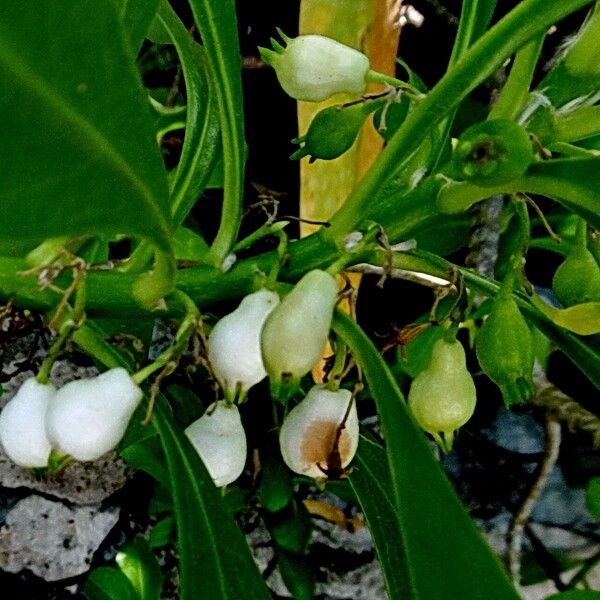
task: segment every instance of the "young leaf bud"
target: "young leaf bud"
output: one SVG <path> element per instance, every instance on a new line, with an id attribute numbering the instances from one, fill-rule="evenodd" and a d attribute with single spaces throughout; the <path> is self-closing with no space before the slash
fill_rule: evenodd
<path id="1" fill-rule="evenodd" d="M 25 381 L 17 393 L 6 405 L 0 413 L 0 441 L 5 452 L 14 463 L 24 468 L 39 468 L 47 466 L 51 450 L 51 444 L 46 433 L 45 422 L 45 417 L 48 406 L 56 394 L 56 387 L 52 384 L 40 384 L 34 377 Z"/>
<path id="2" fill-rule="evenodd" d="M 333 392 L 320 384 L 311 388 L 306 397 L 290 411 L 281 428 L 279 438 L 282 457 L 290 469 L 296 473 L 317 479 L 322 479 L 333 474 L 339 476 L 344 468 L 348 466 L 354 457 L 358 446 L 359 428 L 356 406 L 350 391 L 342 389 Z"/>
<path id="3" fill-rule="evenodd" d="M 319 359 L 326 345 L 334 307 L 337 299 L 338 285 L 334 277 L 323 270 L 314 270 L 307 273 L 273 311 L 266 320 L 261 337 L 262 357 L 270 378 L 274 395 L 278 395 L 282 385 L 286 388 L 295 386 L 301 377 L 310 371 Z"/>
<path id="4" fill-rule="evenodd" d="M 427 367 L 416 376 L 411 385 L 408 397 L 408 404 L 416 421 L 420 427 L 432 435 L 445 450 L 450 450 L 454 432 L 468 421 L 474 413 L 476 401 L 476 389 L 472 378 L 466 367 L 466 357 L 462 345 L 457 341 L 449 342 L 442 338 L 434 344 L 430 361 Z M 445 438 L 443 442 L 440 437 L 441 432 Z"/>
<path id="5" fill-rule="evenodd" d="M 242 474 L 245 465 L 247 450 L 246 436 L 240 417 L 239 411 L 236 405 L 230 405 L 223 401 L 219 401 L 212 404 L 202 416 L 186 428 L 185 432 L 198 453 L 217 487 L 221 487 L 233 482 Z"/>
<path id="6" fill-rule="evenodd" d="M 273 50 L 258 47 L 263 61 L 274 68 L 280 85 L 289 96 L 298 100 L 316 102 L 324 100 L 335 94 L 344 92 L 353 95 L 361 95 L 367 87 L 366 77 L 370 68 L 369 59 L 359 51 L 326 37 L 319 35 L 302 35 L 293 39 L 282 35 L 286 48 L 272 39 Z"/>
<path id="7" fill-rule="evenodd" d="M 238 391 L 245 395 L 249 388 L 261 381 L 267 375 L 262 358 L 260 344 L 260 335 L 264 324 L 268 316 L 279 303 L 279 296 L 274 292 L 263 289 L 245 297 L 236 310 L 219 320 L 210 334 L 208 341 L 208 357 L 215 376 L 223 388 L 228 399 L 233 400 Z"/>
<path id="8" fill-rule="evenodd" d="M 466 180 L 483 187 L 500 185 L 512 181 L 525 173 L 533 158 L 532 144 L 526 131 L 518 124 L 507 119 L 497 119 L 477 123 L 470 127 L 462 133 L 453 154 L 452 165 L 457 178 Z"/>
<path id="9" fill-rule="evenodd" d="M 311 122 L 306 134 L 294 139 L 293 142 L 302 145 L 290 158 L 297 159 L 309 156 L 311 162 L 317 159 L 330 160 L 336 158 L 351 148 L 359 133 L 362 126 L 369 114 L 375 110 L 380 103 L 371 102 L 363 103 L 348 106 L 338 105 L 328 107 L 318 113 Z"/>
<path id="10" fill-rule="evenodd" d="M 500 387 L 506 407 L 528 400 L 534 392 L 532 377 L 534 358 L 532 334 L 510 293 L 500 292 L 493 304 L 490 314 L 477 335 L 476 352 L 479 363 L 485 374 Z"/>
<path id="11" fill-rule="evenodd" d="M 53 446 L 62 453 L 81 461 L 90 461 L 95 460 L 115 448 L 125 433 L 130 419 L 143 397 L 142 392 L 124 368 L 113 368 L 94 378 L 84 379 L 70 382 L 60 389 L 49 404 L 46 416 L 46 431 Z"/>

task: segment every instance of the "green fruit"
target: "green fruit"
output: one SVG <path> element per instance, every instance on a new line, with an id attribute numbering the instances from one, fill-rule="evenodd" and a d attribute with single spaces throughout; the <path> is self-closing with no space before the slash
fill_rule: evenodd
<path id="1" fill-rule="evenodd" d="M 330 160 L 336 158 L 351 148 L 357 137 L 363 124 L 370 113 L 377 109 L 381 102 L 363 102 L 349 106 L 337 105 L 328 107 L 318 113 L 313 119 L 306 134 L 293 140 L 294 143 L 302 145 L 290 158 L 299 159 L 310 155 L 310 162 L 319 159 Z"/>
<path id="2" fill-rule="evenodd" d="M 591 252 L 585 246 L 576 244 L 565 260 L 558 268 L 553 277 L 552 287 L 557 298 L 566 307 L 583 303 L 600 301 L 600 268 Z"/>
<path id="3" fill-rule="evenodd" d="M 453 175 L 482 187 L 495 186 L 510 182 L 524 174 L 532 160 L 532 145 L 527 132 L 515 122 L 505 119 L 497 119 L 478 123 L 470 127 L 462 134 L 454 151 L 452 161 Z"/>
<path id="4" fill-rule="evenodd" d="M 302 377 L 312 369 L 319 359 L 326 345 L 338 291 L 338 284 L 333 276 L 323 270 L 314 270 L 307 273 L 271 313 L 266 321 L 261 334 L 261 345 L 263 361 L 271 382 L 273 395 L 279 397 L 282 389 L 290 390 L 296 387 Z"/>
<path id="5" fill-rule="evenodd" d="M 507 408 L 530 398 L 535 389 L 532 379 L 534 359 L 533 338 L 530 330 L 509 291 L 507 293 L 501 292 L 494 302 L 491 312 L 479 332 L 476 345 L 476 354 L 481 367 L 485 374 L 500 387 Z"/>
<path id="6" fill-rule="evenodd" d="M 429 365 L 413 380 L 408 397 L 408 404 L 416 421 L 420 427 L 432 435 L 444 450 L 451 450 L 453 433 L 470 419 L 474 412 L 476 403 L 476 389 L 472 378 L 466 367 L 466 356 L 462 346 L 458 341 L 449 342 L 442 338 L 434 344 Z"/>

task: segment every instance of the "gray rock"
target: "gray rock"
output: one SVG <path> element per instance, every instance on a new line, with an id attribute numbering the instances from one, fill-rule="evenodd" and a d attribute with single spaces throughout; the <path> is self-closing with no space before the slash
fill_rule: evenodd
<path id="1" fill-rule="evenodd" d="M 504 408 L 500 408 L 493 424 L 490 428 L 482 431 L 499 446 L 510 451 L 521 454 L 535 454 L 544 452 L 545 436 L 543 427 L 530 415 L 517 413 Z"/>
<path id="2" fill-rule="evenodd" d="M 35 495 L 31 495 L 17 503 L 8 514 L 5 524 L 0 529 L 0 568 L 11 573 L 17 573 L 25 569 L 48 581 L 55 581 L 80 575 L 88 570 L 93 554 L 117 522 L 120 509 L 115 507 L 101 511 L 98 506 L 75 507 L 70 508 L 59 502 L 55 502 Z"/>

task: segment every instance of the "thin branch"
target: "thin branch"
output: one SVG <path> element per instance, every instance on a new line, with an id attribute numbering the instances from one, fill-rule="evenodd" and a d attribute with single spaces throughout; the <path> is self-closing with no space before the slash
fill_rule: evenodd
<path id="1" fill-rule="evenodd" d="M 520 582 L 521 558 L 521 550 L 523 534 L 538 498 L 547 481 L 549 476 L 557 461 L 561 440 L 561 425 L 552 415 L 546 415 L 546 441 L 544 458 L 540 466 L 539 473 L 525 500 L 516 514 L 507 536 L 507 558 L 509 571 L 514 583 L 518 586 Z"/>

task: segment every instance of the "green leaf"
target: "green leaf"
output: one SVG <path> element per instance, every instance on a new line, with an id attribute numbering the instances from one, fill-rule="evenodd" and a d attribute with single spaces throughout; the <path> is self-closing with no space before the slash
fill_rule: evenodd
<path id="1" fill-rule="evenodd" d="M 158 396 L 154 417 L 154 424 L 160 435 L 169 468 L 170 483 L 173 495 L 179 549 L 180 600 L 196 600 L 200 598 L 240 600 L 247 598 L 266 600 L 270 597 L 254 562 L 244 537 L 225 508 L 219 493 L 199 456 L 185 435 L 174 426 L 164 397 Z"/>
<path id="2" fill-rule="evenodd" d="M 156 14 L 160 0 L 117 0 L 119 15 L 126 31 L 128 35 L 131 48 L 136 55 L 139 51 Z"/>
<path id="3" fill-rule="evenodd" d="M 589 302 L 578 304 L 562 309 L 554 307 L 548 304 L 537 295 L 532 295 L 531 300 L 532 304 L 546 316 L 556 324 L 564 328 L 577 334 L 585 336 L 600 333 L 600 302 Z"/>
<path id="4" fill-rule="evenodd" d="M 433 456 L 424 436 L 412 420 L 403 397 L 387 365 L 365 333 L 348 317 L 337 311 L 334 320 L 334 331 L 344 340 L 363 369 L 371 392 L 376 402 L 386 444 L 394 500 L 409 574 L 410 588 L 394 590 L 394 598 L 421 598 L 429 600 L 456 598 L 467 600 L 485 598 L 489 600 L 506 600 L 519 598 L 497 559 L 468 515 Z"/>
<path id="5" fill-rule="evenodd" d="M 138 596 L 139 600 L 160 600 L 163 578 L 158 560 L 152 551 L 147 542 L 142 536 L 138 535 L 122 549 L 117 553 L 116 560 L 119 567 L 131 583 Z"/>
<path id="6" fill-rule="evenodd" d="M 294 486 L 292 478 L 289 471 L 281 461 L 272 455 L 268 455 L 262 460 L 261 477 L 261 481 L 258 493 L 258 497 L 262 507 L 269 512 L 276 512 L 284 508 L 289 502 L 293 494 Z"/>
<path id="7" fill-rule="evenodd" d="M 587 508 L 596 520 L 600 522 L 600 477 L 595 477 L 589 481 L 586 491 L 586 500 Z"/>
<path id="8" fill-rule="evenodd" d="M 241 60 L 237 29 L 237 20 L 234 0 L 190 0 L 190 5 L 203 42 L 213 84 L 212 90 L 216 97 L 221 128 L 224 157 L 224 192 L 223 207 L 220 226 L 212 246 L 213 259 L 219 267 L 236 241 L 241 218 L 245 156 L 244 123 L 241 77 Z"/>
<path id="9" fill-rule="evenodd" d="M 175 232 L 173 242 L 174 253 L 177 259 L 181 260 L 200 261 L 204 259 L 208 252 L 208 247 L 202 236 L 188 228 L 181 226 Z"/>
<path id="10" fill-rule="evenodd" d="M 42 0 L 34 3 L 8 3 L 3 8 L 0 23 L 0 74 L 4 91 L 0 98 L 0 122 L 4 138 L 28 142 L 0 147 L 0 163 L 2 167 L 2 188 L 0 195 L 4 221 L 0 239 L 19 239 L 37 241 L 58 235 L 109 234 L 128 234 L 148 239 L 166 254 L 170 253 L 170 216 L 168 210 L 166 176 L 152 130 L 147 101 L 114 7 L 110 0 L 88 0 L 74 3 L 67 0 Z"/>
<path id="11" fill-rule="evenodd" d="M 383 573 L 386 588 L 389 598 L 411 597 L 410 592 L 405 596 L 395 596 L 403 590 L 410 590 L 410 576 L 408 572 L 408 562 L 403 546 L 402 534 L 396 508 L 385 450 L 380 445 L 369 439 L 361 437 L 357 454 L 353 462 L 353 468 L 349 481 L 364 513 Z"/>
<path id="12" fill-rule="evenodd" d="M 314 596 L 315 580 L 315 575 L 310 565 L 304 558 L 284 552 L 278 551 L 278 564 L 280 573 L 287 588 L 295 600 L 312 600 Z"/>
<path id="13" fill-rule="evenodd" d="M 206 187 L 219 155 L 220 143 L 220 128 L 213 90 L 209 88 L 206 72 L 206 57 L 202 49 L 193 39 L 169 5 L 167 1 L 163 0 L 160 6 L 157 20 L 168 33 L 176 47 L 182 67 L 187 93 L 186 132 L 181 157 L 171 186 L 170 201 L 175 224 L 180 225 Z"/>
<path id="14" fill-rule="evenodd" d="M 539 194 L 555 200 L 574 213 L 582 217 L 596 229 L 600 229 L 600 202 L 597 191 L 600 186 L 600 157 L 559 159 L 533 163 L 524 176 L 506 184 L 493 187 L 481 187 L 465 182 L 448 184 L 442 187 L 437 200 L 438 207 L 441 211 L 451 213 L 462 212 L 476 202 L 498 194 L 522 192 Z"/>
<path id="15" fill-rule="evenodd" d="M 168 515 L 156 523 L 152 528 L 149 535 L 148 543 L 151 548 L 161 548 L 172 543 L 175 539 L 175 521 L 174 516 Z"/>
<path id="16" fill-rule="evenodd" d="M 120 452 L 120 456 L 130 465 L 136 469 L 142 470 L 147 473 L 160 483 L 166 486 L 169 486 L 169 475 L 165 461 L 165 457 L 160 443 L 156 436 L 150 438 L 144 439 L 127 446 Z"/>
<path id="17" fill-rule="evenodd" d="M 88 600 L 140 600 L 129 580 L 120 569 L 112 567 L 101 567 L 91 572 L 84 586 L 84 593 Z"/>

